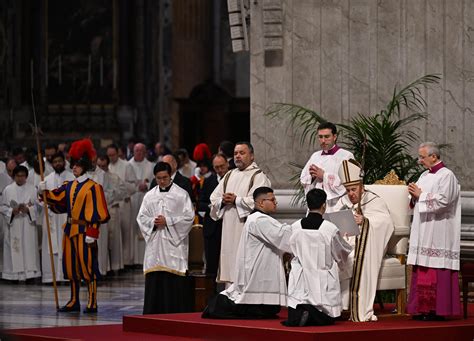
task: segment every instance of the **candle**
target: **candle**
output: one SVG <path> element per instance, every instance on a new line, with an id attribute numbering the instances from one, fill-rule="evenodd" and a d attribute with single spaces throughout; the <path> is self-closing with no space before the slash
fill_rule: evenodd
<path id="1" fill-rule="evenodd" d="M 35 88 L 34 87 L 34 78 L 33 59 L 31 59 L 30 62 L 30 79 L 31 89 Z"/>
<path id="2" fill-rule="evenodd" d="M 62 69 L 61 65 L 62 63 L 62 59 L 61 55 L 59 55 L 58 66 L 58 75 L 59 83 L 61 86 L 62 82 Z"/>
<path id="3" fill-rule="evenodd" d="M 91 83 L 91 56 L 89 53 L 88 62 L 88 85 L 92 84 Z"/>
<path id="4" fill-rule="evenodd" d="M 48 60 L 46 57 L 45 62 L 45 86 L 48 87 L 49 76 L 48 71 L 49 71 L 48 68 Z"/>
<path id="5" fill-rule="evenodd" d="M 117 86 L 117 61 L 118 60 L 114 59 L 113 66 L 113 89 L 115 90 Z"/>
<path id="6" fill-rule="evenodd" d="M 103 57 L 100 57 L 100 86 L 103 86 Z"/>

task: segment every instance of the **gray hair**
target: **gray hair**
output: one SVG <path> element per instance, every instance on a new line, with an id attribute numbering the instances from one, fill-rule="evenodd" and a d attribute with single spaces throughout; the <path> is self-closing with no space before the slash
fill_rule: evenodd
<path id="1" fill-rule="evenodd" d="M 440 150 L 437 144 L 433 142 L 424 142 L 420 144 L 419 148 L 427 148 L 428 155 L 436 155 L 439 160 L 440 156 Z"/>

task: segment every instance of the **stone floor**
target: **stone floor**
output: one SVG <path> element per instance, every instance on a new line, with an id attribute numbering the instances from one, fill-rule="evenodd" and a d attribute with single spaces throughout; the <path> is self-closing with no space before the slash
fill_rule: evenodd
<path id="1" fill-rule="evenodd" d="M 138 314 L 142 313 L 144 291 L 144 278 L 142 270 L 131 270 L 119 275 L 107 278 L 99 283 L 98 290 L 98 304 L 99 310 L 97 314 L 88 315 L 81 313 L 57 313 L 55 307 L 53 285 L 31 284 L 12 284 L 7 281 L 0 281 L 0 329 L 47 327 L 64 326 L 95 325 L 121 323 L 123 315 Z M 69 299 L 70 293 L 69 286 L 65 284 L 58 285 L 59 305 L 64 305 Z M 81 301 L 84 308 L 87 296 L 87 288 L 83 285 L 81 289 Z"/>

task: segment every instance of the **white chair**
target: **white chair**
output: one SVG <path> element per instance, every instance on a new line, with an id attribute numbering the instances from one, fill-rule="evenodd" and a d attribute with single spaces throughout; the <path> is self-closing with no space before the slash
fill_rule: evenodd
<path id="1" fill-rule="evenodd" d="M 399 315 L 405 313 L 406 297 L 406 259 L 410 229 L 410 219 L 411 211 L 409 208 L 409 200 L 407 186 L 403 185 L 376 185 L 365 185 L 365 188 L 379 195 L 386 203 L 394 224 L 394 232 L 387 245 L 387 251 L 382 263 L 378 279 L 377 290 L 396 290 L 396 308 Z"/>

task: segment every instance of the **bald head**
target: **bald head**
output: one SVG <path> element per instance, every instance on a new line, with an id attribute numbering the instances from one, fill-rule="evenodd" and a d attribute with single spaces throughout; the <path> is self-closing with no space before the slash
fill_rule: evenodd
<path id="1" fill-rule="evenodd" d="M 172 175 L 176 172 L 177 168 L 177 162 L 174 156 L 170 154 L 164 156 L 163 157 L 162 161 L 170 165 L 172 170 Z"/>
<path id="2" fill-rule="evenodd" d="M 136 144 L 135 144 L 133 149 L 134 155 L 134 160 L 138 162 L 139 162 L 143 161 L 146 155 L 146 146 L 142 143 L 138 143 Z"/>

